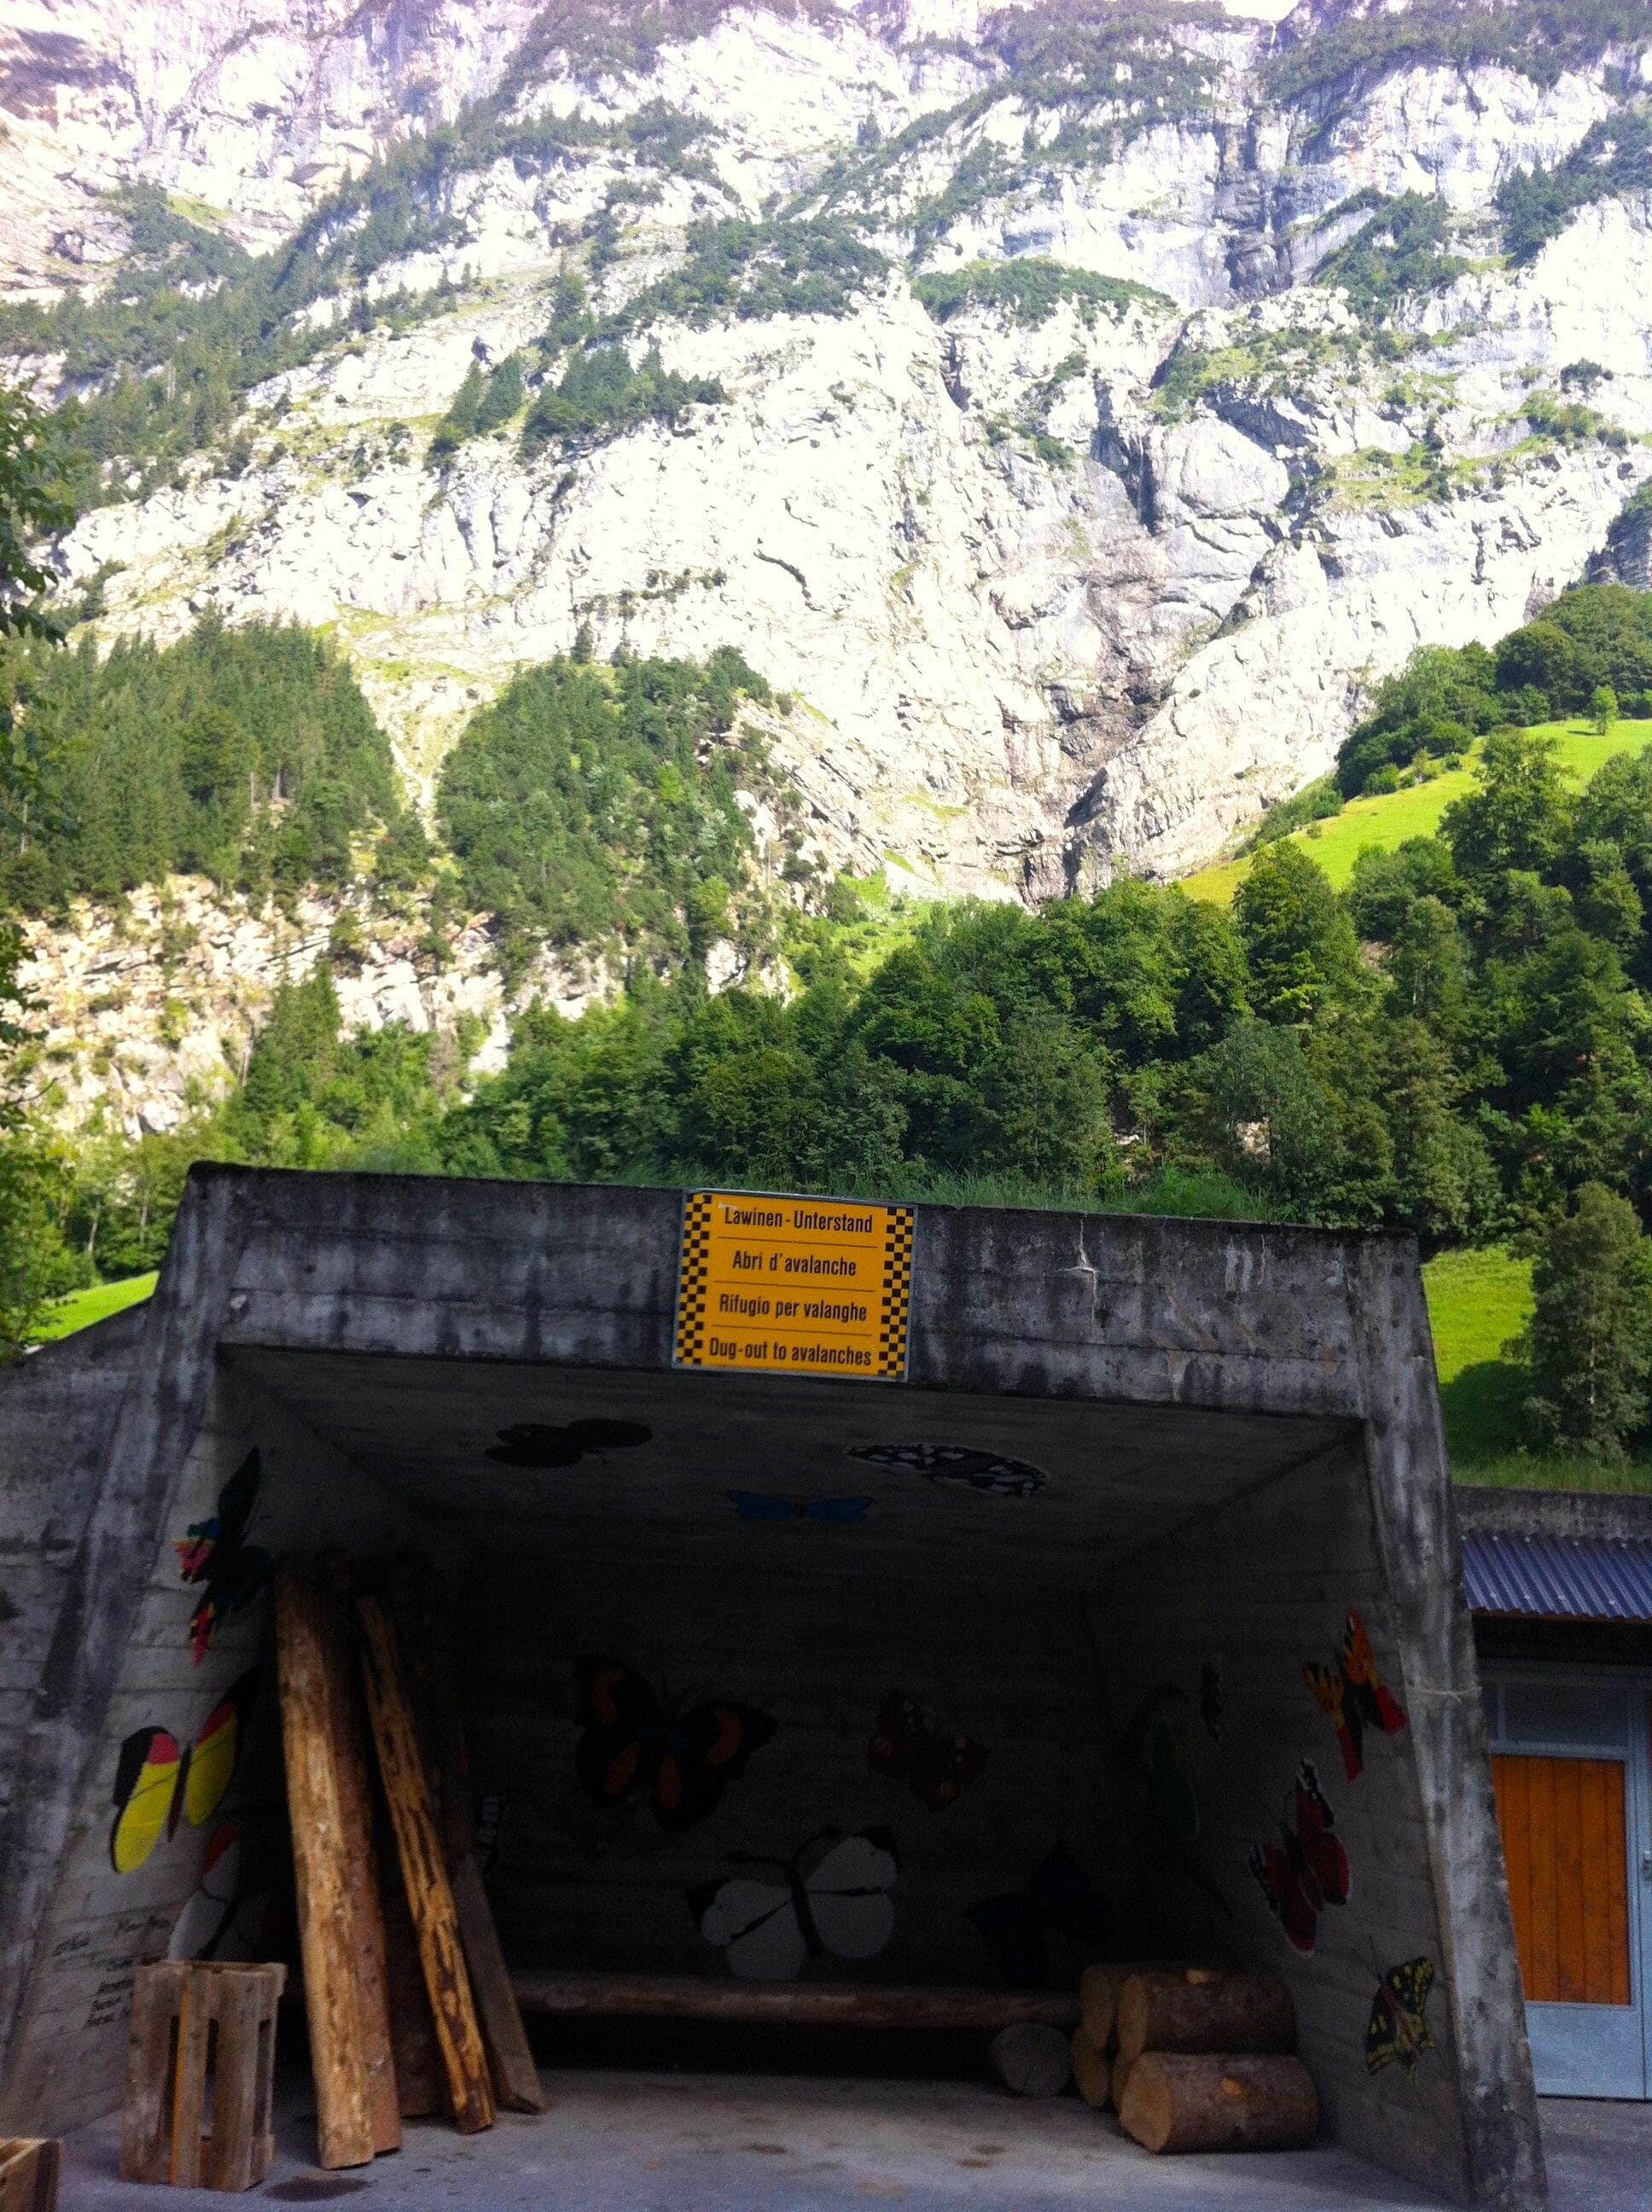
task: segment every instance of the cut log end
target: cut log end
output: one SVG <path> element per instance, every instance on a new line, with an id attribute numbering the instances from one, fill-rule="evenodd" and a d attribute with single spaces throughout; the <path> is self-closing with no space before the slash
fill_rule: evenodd
<path id="1" fill-rule="evenodd" d="M 1060 2094 L 1070 2077 L 1072 2068 L 1069 2037 L 1057 2028 L 1041 2023 L 1022 2022 L 1003 2028 L 992 2037 L 988 2045 L 989 2062 L 1000 2081 L 1016 2094 L 1034 2098 L 1049 2098 Z"/>
<path id="2" fill-rule="evenodd" d="M 1175 1975 L 1185 1971 L 1180 1961 L 1100 1962 L 1085 1968 L 1081 1978 L 1079 1998 L 1081 2022 L 1090 2038 L 1102 2052 L 1111 2055 L 1117 2048 L 1117 2004 L 1122 1987 L 1133 1975 L 1151 1973 Z M 1209 1970 L 1187 1969 L 1187 1972 L 1203 1974 Z"/>
<path id="3" fill-rule="evenodd" d="M 1152 2153 L 1223 2152 L 1305 2147 L 1318 2131 L 1317 2095 L 1306 2068 L 1295 2057 L 1279 2055 L 1165 2053 L 1147 2052 L 1131 2063 L 1119 2108 L 1121 2124 L 1133 2139 Z"/>
<path id="4" fill-rule="evenodd" d="M 1110 2063 L 1106 2053 L 1098 2048 L 1084 2027 L 1081 2026 L 1073 2031 L 1070 2046 L 1071 2073 L 1082 2100 L 1093 2109 L 1104 2109 L 1109 2101 Z"/>
<path id="5" fill-rule="evenodd" d="M 1109 2061 L 1109 2100 L 1115 2112 L 1121 2109 L 1131 2074 L 1136 2063 L 1115 2054 Z"/>

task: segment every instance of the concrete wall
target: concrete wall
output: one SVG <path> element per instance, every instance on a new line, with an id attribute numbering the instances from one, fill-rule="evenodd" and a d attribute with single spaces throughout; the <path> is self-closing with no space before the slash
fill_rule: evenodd
<path id="1" fill-rule="evenodd" d="M 67 1643 L 76 1637 L 72 1614 L 82 1595 L 74 1571 L 102 1471 L 103 1455 L 142 1337 L 142 1315 L 129 1311 L 60 1344 L 51 1346 L 2 1375 L 4 1411 L 0 1417 L 0 1829 L 19 1777 L 24 1739 L 37 1697 L 53 1684 L 52 1653 L 62 1626 Z"/>
<path id="2" fill-rule="evenodd" d="M 467 1557 L 458 1606 L 474 1782 L 502 1813 L 493 1893 L 507 1950 L 521 1963 L 726 1976 L 728 1964 L 701 1936 L 685 1900 L 693 1887 L 730 1878 L 736 1852 L 786 1860 L 822 1829 L 892 1828 L 899 1855 L 894 1937 L 872 1964 L 811 1963 L 810 1977 L 993 1984 L 1003 1978 L 969 1912 L 991 1897 L 1021 1891 L 1054 1844 L 1065 1838 L 1108 1905 L 1123 1913 L 1130 1867 L 1114 1821 L 1101 1691 L 1084 1602 L 1077 1587 L 999 1589 L 938 1577 L 910 1582 L 879 1573 L 865 1538 L 779 1528 L 745 1530 L 747 1564 L 712 1576 L 689 1555 L 620 1540 L 603 1548 L 481 1545 Z M 643 1802 L 598 1810 L 580 1788 L 574 1766 L 580 1726 L 573 1661 L 581 1652 L 612 1656 L 637 1668 L 662 1697 L 738 1698 L 773 1719 L 777 1730 L 710 1815 L 683 1835 L 667 1834 Z M 926 1803 L 910 1783 L 872 1771 L 867 1753 L 881 1704 L 897 1689 L 986 1753 L 980 1773 L 943 1807 Z M 1069 1985 L 1098 1949 L 1051 1935 L 1051 1975 Z M 806 1574 L 784 1570 L 785 1554 L 832 1547 L 842 1565 Z"/>
<path id="3" fill-rule="evenodd" d="M 1121 1660 L 1113 1727 L 1122 1735 L 1145 1698 L 1164 1724 L 1196 1814 L 1197 1834 L 1145 1777 L 1137 1789 L 1143 1875 L 1157 1893 L 1158 1943 L 1174 1950 L 1211 1948 L 1286 1978 L 1296 1998 L 1300 2045 L 1338 2139 L 1384 2165 L 1436 2185 L 1443 2175 L 1468 2185 L 1450 1959 L 1438 1912 L 1409 1721 L 1413 1690 L 1394 1637 L 1359 1454 L 1341 1451 L 1285 1474 L 1132 1560 L 1098 1603 L 1098 1638 L 1111 1637 Z M 1351 1609 L 1368 1631 L 1379 1676 L 1405 1726 L 1364 1725 L 1359 1740 L 1339 1734 L 1304 1675 L 1305 1665 L 1336 1673 Z M 1433 2048 L 1370 2069 L 1366 2035 L 1384 1975 L 1419 1958 L 1433 1970 L 1423 2014 Z M 1291 1838 L 1300 1844 L 1325 1814 L 1347 1863 L 1346 1899 L 1313 1910 L 1313 1889 L 1291 1881 Z M 1290 1908 L 1294 1940 L 1272 1899 Z"/>
<path id="4" fill-rule="evenodd" d="M 238 1835 L 242 1900 L 288 1880 L 270 1594 L 267 1584 L 214 1630 L 209 1647 L 197 1657 L 191 1621 L 201 1589 L 184 1584 L 173 1542 L 214 1514 L 222 1487 L 255 1446 L 263 1468 L 247 1540 L 271 1554 L 295 1548 L 379 1549 L 407 1540 L 411 1526 L 395 1502 L 286 1409 L 255 1389 L 224 1380 L 212 1386 L 204 1418 L 162 1516 L 165 1532 L 151 1553 L 134 1624 L 74 1814 L 24 2007 L 16 2050 L 0 2100 L 0 2131 L 59 2133 L 119 2103 L 125 2056 L 125 2027 L 136 1965 L 145 1959 L 196 1952 L 179 1919 L 197 1890 L 210 1848 L 226 1826 Z M 230 1790 L 198 1827 L 183 1814 L 140 1866 L 118 1873 L 111 1862 L 115 1785 L 122 1746 L 136 1731 L 159 1726 L 191 1748 L 209 1714 L 251 1672 L 254 1697 Z M 228 1860 L 210 1878 L 220 1889 Z"/>

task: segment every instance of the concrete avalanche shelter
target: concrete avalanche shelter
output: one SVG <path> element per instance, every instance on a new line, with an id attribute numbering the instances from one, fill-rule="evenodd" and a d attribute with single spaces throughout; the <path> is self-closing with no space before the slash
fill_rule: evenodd
<path id="1" fill-rule="evenodd" d="M 196 1170 L 154 1300 L 0 1376 L 0 2133 L 62 2131 L 118 2103 L 132 1967 L 146 1957 L 256 1950 L 287 1864 L 267 1559 L 289 1548 L 430 1554 L 448 1589 L 499 1928 L 513 1967 L 726 1978 L 741 1966 L 708 1899 L 755 1857 L 805 1877 L 831 1838 L 893 1832 L 891 1911 L 854 1957 L 817 1939 L 801 1975 L 912 1984 L 1072 1984 L 1090 1957 L 1213 1954 L 1285 1976 L 1329 2131 L 1344 2147 L 1458 2201 L 1520 2207 L 1543 2201 L 1535 2103 L 1425 1310 L 1411 1241 L 1225 1224 L 920 1206 L 914 1212 L 904 1378 L 707 1371 L 677 1364 L 681 1192 Z M 591 1662 L 669 1719 L 722 1699 L 756 1717 L 716 1782 L 667 1790 L 660 1764 L 604 1802 L 613 1744 L 593 1739 Z M 134 1796 L 139 1771 L 169 1794 L 146 1814 Z"/>

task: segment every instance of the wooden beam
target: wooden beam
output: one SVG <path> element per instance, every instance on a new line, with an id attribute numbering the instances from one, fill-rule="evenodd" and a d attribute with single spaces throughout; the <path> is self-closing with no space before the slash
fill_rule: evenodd
<path id="1" fill-rule="evenodd" d="M 458 1687 L 444 1608 L 438 1600 L 428 1561 L 417 1554 L 398 1560 L 392 1575 L 391 1603 L 420 1730 L 431 1765 L 442 1838 L 465 1958 L 497 2100 L 506 2109 L 537 2113 L 544 2110 L 544 2097 L 486 1893 L 472 1814 L 469 1767 Z"/>
<path id="2" fill-rule="evenodd" d="M 461 2133 L 474 2133 L 493 2124 L 495 2106 L 487 2061 L 464 1958 L 457 1911 L 437 1828 L 429 1784 L 404 1683 L 390 1619 L 378 1597 L 358 1597 L 363 1678 L 375 1747 L 420 1953 L 453 2122 Z"/>
<path id="3" fill-rule="evenodd" d="M 716 1982 L 698 1978 L 523 1970 L 512 1975 L 518 2002 L 526 2014 L 552 2016 L 626 2016 L 827 2025 L 867 2028 L 995 2030 L 1022 2023 L 1039 2023 L 1071 2031 L 1079 2021 L 1076 1993 L 835 1984 Z"/>
<path id="4" fill-rule="evenodd" d="M 304 1986 L 317 2101 L 319 2163 L 329 2169 L 368 2163 L 375 2154 L 375 2130 L 354 1963 L 355 1920 L 349 1894 L 349 1856 L 333 1750 L 325 1610 L 313 1562 L 288 1558 L 277 1562 L 274 1577 L 282 1741 L 295 1873 Z"/>
<path id="5" fill-rule="evenodd" d="M 387 2154 L 401 2148 L 402 2131 L 390 2018 L 386 1935 L 380 1906 L 372 1796 L 358 1668 L 355 1662 L 349 1565 L 343 1553 L 322 1554 L 316 1562 L 334 1759 L 343 1829 L 349 1845 L 345 1883 L 351 1923 L 351 1960 L 356 1987 L 375 2151 Z"/>
<path id="6" fill-rule="evenodd" d="M 399 2111 L 402 2118 L 427 2117 L 442 2110 L 442 2070 L 417 1942 L 402 1879 L 399 1861 L 386 1809 L 380 1806 L 379 1825 L 382 1844 L 380 1853 L 380 1899 L 385 1931 L 392 2034 Z"/>
<path id="7" fill-rule="evenodd" d="M 55 2139 L 0 2139 L 0 2212 L 57 2212 L 61 2162 L 61 2142 Z"/>

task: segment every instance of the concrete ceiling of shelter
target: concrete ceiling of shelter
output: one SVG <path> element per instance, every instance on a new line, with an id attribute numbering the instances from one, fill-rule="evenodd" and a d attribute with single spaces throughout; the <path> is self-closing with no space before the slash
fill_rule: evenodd
<path id="1" fill-rule="evenodd" d="M 862 1382 L 668 1371 L 633 1371 L 243 1349 L 224 1356 L 231 1370 L 271 1392 L 357 1465 L 432 1516 L 477 1523 L 493 1544 L 517 1528 L 525 1539 L 598 1547 L 615 1540 L 762 1560 L 766 1571 L 919 1572 L 968 1579 L 1080 1582 L 1216 1505 L 1358 1433 L 1353 1422 L 900 1389 Z M 571 1465 L 528 1468 L 489 1457 L 501 1431 L 527 1425 L 559 1431 L 592 1419 L 642 1424 L 647 1442 L 580 1450 Z M 930 1468 L 865 1461 L 859 1449 L 950 1447 L 949 1457 Z M 949 1464 L 957 1448 L 978 1457 Z"/>

